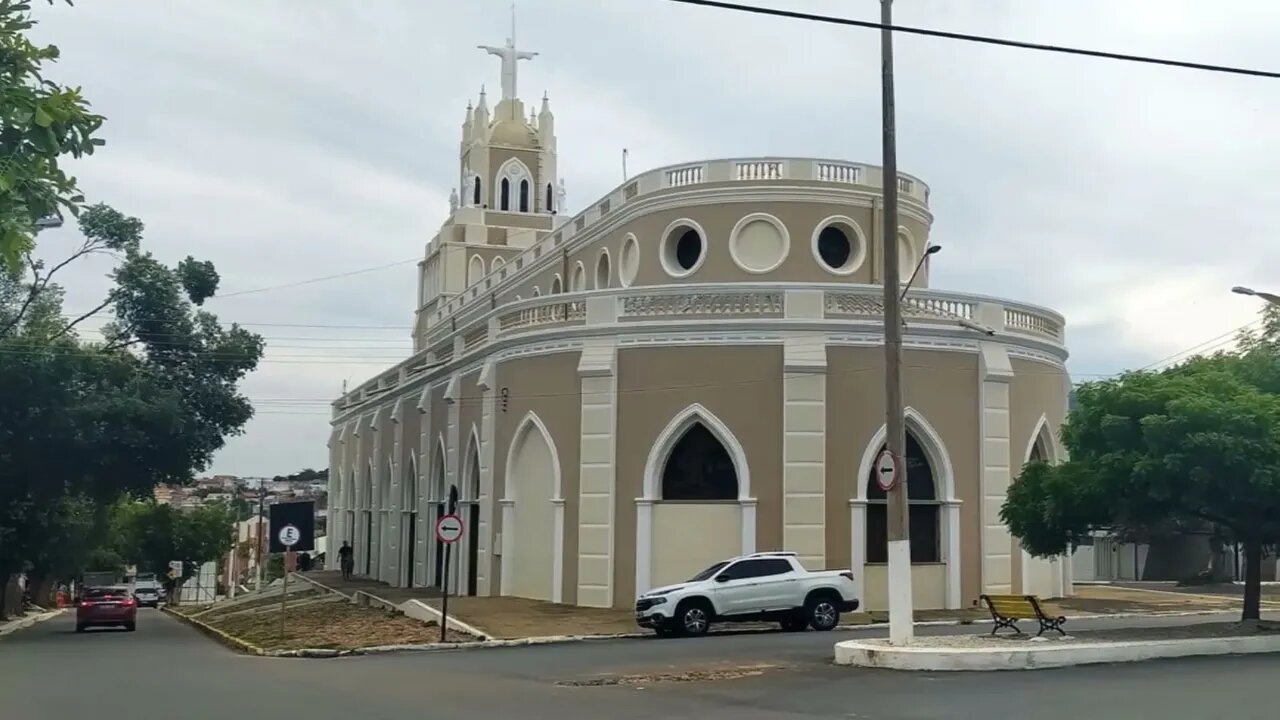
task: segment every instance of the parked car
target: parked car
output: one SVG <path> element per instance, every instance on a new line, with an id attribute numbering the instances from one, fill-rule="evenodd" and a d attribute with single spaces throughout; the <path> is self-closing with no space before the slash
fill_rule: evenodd
<path id="1" fill-rule="evenodd" d="M 136 627 L 137 601 L 129 595 L 128 589 L 123 587 L 86 588 L 77 606 L 76 623 L 76 632 L 84 632 L 87 628 L 97 626 L 122 626 L 128 631 L 134 631 Z"/>
<path id="2" fill-rule="evenodd" d="M 703 635 L 715 622 L 776 621 L 787 631 L 799 631 L 809 627 L 823 631 L 837 627 L 840 613 L 856 610 L 858 606 L 853 574 L 846 570 L 809 572 L 800 564 L 793 552 L 763 552 L 717 562 L 686 582 L 647 591 L 637 601 L 635 607 L 636 620 L 641 627 L 654 629 L 659 635 Z"/>

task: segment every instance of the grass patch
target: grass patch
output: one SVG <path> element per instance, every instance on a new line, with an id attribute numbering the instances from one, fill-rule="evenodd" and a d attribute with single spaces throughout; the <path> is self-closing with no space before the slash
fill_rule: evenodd
<path id="1" fill-rule="evenodd" d="M 378 609 L 358 607 L 340 599 L 330 602 L 315 603 L 289 610 L 285 620 L 285 634 L 280 635 L 280 614 L 271 612 L 232 615 L 222 618 L 201 618 L 213 627 L 266 650 L 284 650 L 306 648 L 346 650 L 370 646 L 435 643 L 440 641 L 439 627 L 433 623 L 424 623 L 400 614 Z M 449 631 L 447 642 L 464 642 L 474 640 L 472 636 Z"/>

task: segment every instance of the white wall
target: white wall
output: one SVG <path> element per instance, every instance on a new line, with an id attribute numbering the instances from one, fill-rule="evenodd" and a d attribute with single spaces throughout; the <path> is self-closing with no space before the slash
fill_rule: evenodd
<path id="1" fill-rule="evenodd" d="M 741 525 L 742 508 L 736 503 L 658 503 L 653 505 L 651 586 L 658 587 L 685 581 L 715 562 L 740 555 L 742 550 Z"/>

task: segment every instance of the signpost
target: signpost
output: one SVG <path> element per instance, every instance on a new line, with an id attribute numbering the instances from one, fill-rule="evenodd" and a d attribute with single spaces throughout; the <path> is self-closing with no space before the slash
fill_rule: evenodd
<path id="1" fill-rule="evenodd" d="M 290 524 L 285 524 L 280 529 L 277 534 L 280 545 L 284 547 L 286 555 L 284 565 L 280 619 L 280 635 L 283 640 L 285 633 L 285 620 L 287 608 L 288 577 L 294 548 L 302 538 L 302 533 L 296 525 Z"/>
<path id="2" fill-rule="evenodd" d="M 875 476 L 878 487 L 887 493 L 896 486 L 900 476 L 900 467 L 897 459 L 887 447 L 879 455 L 876 462 L 876 472 Z"/>
<path id="3" fill-rule="evenodd" d="M 445 545 L 443 559 L 443 570 L 441 618 L 441 643 L 446 642 L 446 637 L 449 587 L 449 566 L 451 546 L 461 538 L 464 532 L 464 525 L 462 520 L 458 515 L 450 513 L 442 516 L 437 520 L 435 530 L 438 541 Z"/>

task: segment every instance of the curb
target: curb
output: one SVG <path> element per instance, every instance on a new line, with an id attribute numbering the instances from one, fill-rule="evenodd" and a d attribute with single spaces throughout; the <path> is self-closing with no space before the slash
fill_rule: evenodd
<path id="1" fill-rule="evenodd" d="M 1109 663 L 1137 662 L 1155 659 L 1201 656 L 1280 653 L 1280 636 L 1238 636 L 1233 637 L 1135 641 L 1107 643 L 1096 642 L 1044 647 L 976 647 L 910 646 L 900 647 L 856 640 L 836 643 L 834 663 L 838 665 L 906 671 L 982 671 L 1014 671 Z"/>
<path id="2" fill-rule="evenodd" d="M 216 641 L 233 650 L 250 655 L 265 656 L 270 653 L 255 645 L 222 631 L 194 618 L 183 615 L 164 607 L 161 611 L 193 627 L 212 638 Z"/>
<path id="3" fill-rule="evenodd" d="M 0 628 L 0 637 L 13 633 L 62 614 L 66 610 L 62 609 L 48 611 L 38 614 L 24 617 L 11 624 L 4 628 Z"/>

